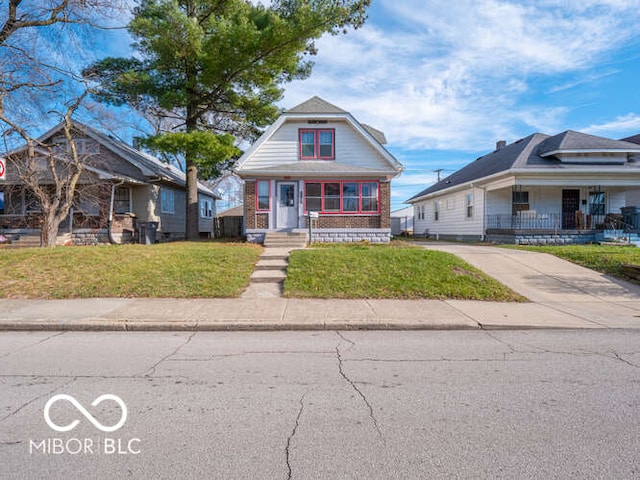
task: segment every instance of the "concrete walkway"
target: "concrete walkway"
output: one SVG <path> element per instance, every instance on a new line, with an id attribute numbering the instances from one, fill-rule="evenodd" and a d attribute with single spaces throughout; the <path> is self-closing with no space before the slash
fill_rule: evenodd
<path id="1" fill-rule="evenodd" d="M 372 329 L 481 329 L 554 328 L 640 328 L 640 288 L 574 265 L 546 254 L 481 246 L 429 243 L 425 248 L 441 250 L 456 254 L 531 300 L 527 303 L 508 303 L 450 300 L 312 300 L 277 298 L 202 299 L 126 299 L 26 300 L 0 299 L 0 330 L 275 330 L 294 329 L 317 330 Z"/>
<path id="2" fill-rule="evenodd" d="M 640 326 L 640 287 L 605 275 L 558 258 L 550 254 L 520 250 L 474 245 L 438 243 L 423 243 L 424 248 L 452 253 L 506 285 L 513 290 L 529 299 L 534 304 L 532 312 L 536 309 L 546 317 L 554 312 L 562 318 L 571 317 L 588 321 L 598 325 L 615 328 L 635 328 Z M 524 325 L 531 324 L 535 319 L 530 318 L 512 319 L 514 325 L 520 322 Z M 507 306 L 504 311 L 510 310 Z"/>

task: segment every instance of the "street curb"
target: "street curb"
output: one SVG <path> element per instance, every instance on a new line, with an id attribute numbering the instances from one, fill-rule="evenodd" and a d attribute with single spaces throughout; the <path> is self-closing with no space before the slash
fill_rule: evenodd
<path id="1" fill-rule="evenodd" d="M 525 325 L 484 325 L 478 324 L 477 326 L 458 324 L 451 325 L 441 324 L 393 323 L 349 323 L 311 324 L 251 323 L 195 323 L 173 322 L 83 322 L 64 323 L 43 321 L 45 322 L 0 322 L 0 332 L 49 332 L 53 331 L 60 332 L 260 332 L 352 330 L 385 331 L 400 330 L 409 331 L 500 330 L 592 330 L 592 328 L 557 326 Z"/>
<path id="2" fill-rule="evenodd" d="M 436 331 L 455 330 L 481 330 L 481 325 L 474 326 L 459 324 L 450 325 L 442 324 L 386 323 L 354 323 L 306 324 L 242 323 L 192 323 L 170 322 L 110 322 L 100 323 L 76 322 L 70 323 L 48 322 L 6 322 L 0 323 L 0 331 L 79 331 L 83 332 L 92 331 L 174 331 L 178 332 L 189 331 L 194 332 L 203 331 L 321 331 L 344 330 L 377 330 L 381 331 L 398 330 L 432 330 Z"/>

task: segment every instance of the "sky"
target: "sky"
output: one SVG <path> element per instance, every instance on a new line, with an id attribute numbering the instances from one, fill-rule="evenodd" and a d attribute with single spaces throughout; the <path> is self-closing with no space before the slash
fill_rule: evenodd
<path id="1" fill-rule="evenodd" d="M 445 176 L 494 149 L 498 139 L 510 143 L 535 132 L 554 134 L 570 129 L 617 139 L 640 133 L 640 0 L 372 0 L 368 20 L 362 28 L 335 36 L 328 35 L 317 41 L 318 53 L 311 77 L 287 84 L 281 108 L 288 109 L 316 95 L 352 113 L 356 119 L 385 132 L 388 150 L 404 165 L 404 173 L 392 182 L 392 211 L 404 207 L 402 203 L 434 182 L 439 174 Z M 121 30 L 80 35 L 94 43 L 83 50 L 85 58 L 68 55 L 61 44 L 51 50 L 60 57 L 57 63 L 87 64 L 104 56 L 130 56 L 130 38 Z M 136 122 L 117 112 L 113 116 L 124 139 L 141 133 L 130 129 Z M 122 15 L 110 19 L 114 26 L 127 24 Z M 265 4 L 270 0 L 252 0 Z"/>
<path id="2" fill-rule="evenodd" d="M 534 132 L 555 134 L 569 129 L 617 139 L 640 133 L 640 0 L 534 0 L 518 1 L 496 0 L 373 0 L 365 27 L 344 35 L 324 37 L 317 42 L 318 50 L 312 75 L 305 80 L 287 85 L 282 106 L 289 109 L 315 94 L 352 113 L 356 119 L 384 131 L 388 141 L 387 148 L 405 167 L 403 174 L 392 182 L 392 211 L 404 207 L 403 202 L 435 181 L 440 168 L 445 176 L 494 149 L 498 140 L 513 142 Z"/>

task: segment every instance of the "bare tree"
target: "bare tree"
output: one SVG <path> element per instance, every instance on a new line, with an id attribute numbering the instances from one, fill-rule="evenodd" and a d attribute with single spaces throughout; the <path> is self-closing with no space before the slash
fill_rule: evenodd
<path id="1" fill-rule="evenodd" d="M 90 189 L 79 191 L 81 176 L 87 176 L 87 157 L 78 151 L 72 117 L 81 109 L 89 92 L 81 75 L 63 60 L 57 61 L 51 49 L 43 46 L 48 35 L 69 49 L 60 58 L 71 58 L 75 52 L 80 53 L 83 47 L 72 29 L 82 27 L 99 28 L 100 19 L 123 6 L 116 0 L 52 0 L 45 2 L 25 2 L 21 0 L 10 0 L 0 11 L 0 132 L 5 142 L 6 156 L 21 182 L 32 195 L 38 204 L 41 217 L 41 245 L 55 246 L 59 227 L 79 197 L 89 195 Z M 37 129 L 44 125 L 62 121 L 65 148 L 38 140 Z M 25 148 L 14 149 L 19 140 Z M 50 30 L 69 25 L 67 30 Z"/>

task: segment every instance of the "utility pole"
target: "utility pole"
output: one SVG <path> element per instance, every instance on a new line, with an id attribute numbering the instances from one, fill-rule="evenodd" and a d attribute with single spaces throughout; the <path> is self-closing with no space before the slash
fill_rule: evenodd
<path id="1" fill-rule="evenodd" d="M 437 182 L 440 182 L 441 178 L 441 173 L 444 169 L 441 168 L 439 169 L 434 170 L 435 173 L 437 173 Z"/>

